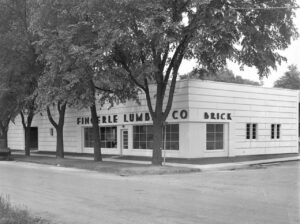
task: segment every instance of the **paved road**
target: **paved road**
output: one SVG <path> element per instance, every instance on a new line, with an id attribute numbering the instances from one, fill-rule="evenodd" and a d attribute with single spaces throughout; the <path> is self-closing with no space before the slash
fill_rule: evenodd
<path id="1" fill-rule="evenodd" d="M 300 223 L 300 162 L 284 163 L 256 169 L 241 170 L 158 176 L 134 177 L 121 177 L 77 170 L 11 162 L 0 162 L 0 194 L 10 196 L 12 202 L 18 204 L 24 204 L 35 213 L 50 219 L 55 223 L 87 224 L 91 223 L 116 224 L 152 223 L 159 224 L 187 224 L 191 223 L 204 224 L 234 224 L 238 223 L 249 224 L 277 224 Z"/>

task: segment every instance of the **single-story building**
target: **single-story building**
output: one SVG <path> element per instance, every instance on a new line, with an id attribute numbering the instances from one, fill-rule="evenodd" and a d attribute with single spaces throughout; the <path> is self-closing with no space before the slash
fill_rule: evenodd
<path id="1" fill-rule="evenodd" d="M 177 82 L 172 109 L 167 119 L 165 142 L 166 157 L 194 158 L 203 157 L 229 157 L 245 155 L 265 154 L 298 153 L 299 91 L 282 89 L 219 82 L 196 80 L 182 80 Z M 111 108 L 107 105 L 101 108 L 97 105 L 100 126 L 102 150 L 103 154 L 127 155 L 148 156 L 152 155 L 152 121 L 146 103 L 145 95 L 140 94 L 140 105 L 133 101 L 116 105 Z M 90 111 L 86 109 L 80 110 L 73 108 L 67 108 L 65 117 L 64 134 L 64 147 L 66 152 L 87 153 L 93 153 L 93 138 L 91 126 Z M 45 112 L 36 114 L 32 123 L 31 142 L 32 147 L 40 151 L 56 151 L 56 133 Z M 24 150 L 24 132 L 19 117 L 14 122 L 10 124 L 8 136 L 8 146 L 12 149 Z M 57 112 L 53 109 L 54 117 L 57 117 Z"/>

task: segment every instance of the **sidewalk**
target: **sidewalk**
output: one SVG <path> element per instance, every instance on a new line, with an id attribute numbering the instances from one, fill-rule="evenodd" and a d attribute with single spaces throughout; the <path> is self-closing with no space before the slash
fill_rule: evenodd
<path id="1" fill-rule="evenodd" d="M 270 155 L 264 155 L 242 156 L 235 157 L 201 158 L 190 159 L 174 158 L 167 158 L 166 163 L 162 165 L 176 167 L 180 167 L 200 169 L 200 171 L 213 171 L 228 170 L 241 169 L 257 165 L 261 165 L 262 166 L 268 164 L 284 162 L 295 161 L 300 161 L 300 154 L 272 154 Z M 151 165 L 151 157 L 124 156 L 108 155 L 103 155 L 103 161 L 112 162 L 129 163 L 134 164 Z M 66 153 L 65 156 L 66 159 L 93 160 L 93 155 L 87 154 L 82 154 Z M 55 157 L 54 152 L 32 152 L 30 156 L 36 156 Z M 22 155 L 25 153 L 22 151 L 13 151 L 12 155 Z"/>

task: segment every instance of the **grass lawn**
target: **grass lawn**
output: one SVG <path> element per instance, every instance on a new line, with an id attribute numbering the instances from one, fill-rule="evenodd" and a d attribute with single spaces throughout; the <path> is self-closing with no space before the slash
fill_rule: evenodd
<path id="1" fill-rule="evenodd" d="M 157 166 L 137 164 L 132 163 L 110 162 L 106 161 L 100 162 L 95 162 L 92 160 L 76 159 L 64 158 L 66 159 L 61 159 L 44 155 L 38 155 L 28 157 L 21 155 L 12 155 L 15 161 L 35 163 L 42 164 L 65 167 L 68 167 L 82 169 L 95 171 L 103 173 L 109 173 L 123 176 L 140 175 L 159 175 L 163 174 L 184 173 L 201 171 L 198 169 L 181 167 L 163 166 Z"/>
<path id="2" fill-rule="evenodd" d="M 50 224 L 50 222 L 39 217 L 35 217 L 30 214 L 29 214 L 28 210 L 24 208 L 22 209 L 11 205 L 8 198 L 5 198 L 0 195 L 0 224 Z"/>

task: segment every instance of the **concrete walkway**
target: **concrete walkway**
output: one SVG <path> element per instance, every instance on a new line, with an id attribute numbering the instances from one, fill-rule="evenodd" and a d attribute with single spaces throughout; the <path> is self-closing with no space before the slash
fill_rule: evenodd
<path id="1" fill-rule="evenodd" d="M 202 171 L 211 171 L 228 170 L 241 169 L 257 165 L 263 165 L 275 163 L 294 161 L 300 161 L 300 155 L 296 156 L 291 156 L 287 157 L 284 153 L 281 158 L 273 158 L 261 159 L 251 160 L 247 161 L 247 155 L 245 161 L 231 162 L 224 162 L 208 164 L 193 164 L 185 163 L 167 162 L 162 165 L 168 166 L 181 167 L 194 168 L 199 169 Z M 149 165 L 152 163 L 149 161 L 139 160 L 125 159 L 121 159 L 117 156 L 113 156 L 108 158 L 103 158 L 103 161 L 116 162 L 125 163 L 140 164 Z M 65 155 L 65 158 L 70 159 L 93 160 L 93 157 L 85 156 Z M 47 154 L 31 153 L 31 156 L 36 156 L 55 157 L 55 155 Z M 14 151 L 13 154 L 23 155 L 25 153 L 22 151 Z"/>

